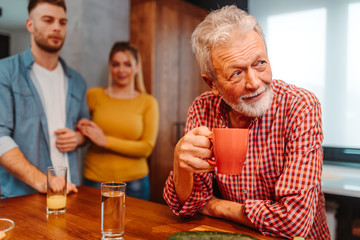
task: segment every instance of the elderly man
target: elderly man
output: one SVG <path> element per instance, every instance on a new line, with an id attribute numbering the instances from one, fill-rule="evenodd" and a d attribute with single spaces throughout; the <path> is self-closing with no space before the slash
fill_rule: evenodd
<path id="1" fill-rule="evenodd" d="M 203 78 L 213 91 L 204 93 L 195 100 L 189 110 L 185 131 L 186 135 L 176 144 L 173 167 L 164 188 L 164 198 L 176 215 L 192 215 L 198 212 L 211 216 L 227 219 L 257 229 L 265 235 L 280 236 L 288 238 L 299 236 L 315 239 L 331 239 L 326 221 L 324 196 L 321 191 L 321 176 L 323 156 L 321 144 L 323 140 L 320 103 L 312 93 L 279 80 L 272 80 L 272 74 L 262 30 L 255 18 L 234 6 L 226 6 L 209 14 L 195 30 L 192 36 L 193 49 L 201 68 Z M 249 140 L 245 164 L 240 175 L 227 175 L 218 173 L 205 159 L 213 157 L 211 144 L 212 128 L 249 128 Z M 213 187 L 216 183 L 220 192 L 220 197 L 214 197 Z"/>
<path id="2" fill-rule="evenodd" d="M 80 183 L 80 175 L 77 157 L 76 148 L 84 142 L 83 134 L 75 130 L 78 119 L 89 117 L 88 109 L 86 101 L 86 83 L 79 73 L 68 67 L 59 55 L 65 39 L 67 22 L 65 0 L 29 0 L 28 8 L 29 16 L 26 23 L 31 39 L 31 46 L 22 53 L 0 61 L 0 180 L 2 197 L 10 197 L 27 194 L 37 191 L 45 193 L 47 189 L 46 170 L 48 166 L 59 165 L 69 167 L 68 191 L 77 192 L 76 185 Z"/>

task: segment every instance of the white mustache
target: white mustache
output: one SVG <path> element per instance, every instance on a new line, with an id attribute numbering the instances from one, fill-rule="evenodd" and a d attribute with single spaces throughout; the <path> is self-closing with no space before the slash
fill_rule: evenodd
<path id="1" fill-rule="evenodd" d="M 245 100 L 249 98 L 255 97 L 263 93 L 264 91 L 265 93 L 268 89 L 268 85 L 266 85 L 266 86 L 252 93 L 242 96 L 241 97 L 240 99 L 243 100 Z"/>

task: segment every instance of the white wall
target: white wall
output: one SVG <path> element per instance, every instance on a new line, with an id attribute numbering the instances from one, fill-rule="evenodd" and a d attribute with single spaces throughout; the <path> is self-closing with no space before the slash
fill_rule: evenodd
<path id="1" fill-rule="evenodd" d="M 67 39 L 63 48 L 61 55 L 69 65 L 81 73 L 85 79 L 89 87 L 100 86 L 106 86 L 108 77 L 108 55 L 112 45 L 116 41 L 125 41 L 129 40 L 130 10 L 130 0 L 72 0 L 67 2 L 67 16 L 69 20 L 68 25 Z"/>

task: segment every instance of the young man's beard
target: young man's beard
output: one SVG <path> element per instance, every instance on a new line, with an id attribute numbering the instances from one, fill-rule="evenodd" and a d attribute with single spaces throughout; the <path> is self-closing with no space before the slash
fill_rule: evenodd
<path id="1" fill-rule="evenodd" d="M 34 39 L 37 46 L 41 49 L 47 52 L 52 53 L 56 53 L 60 51 L 64 43 L 64 42 L 63 38 L 62 41 L 60 45 L 52 46 L 51 45 L 47 43 L 46 38 L 43 37 L 38 35 L 35 35 Z"/>
<path id="2" fill-rule="evenodd" d="M 222 93 L 222 89 L 219 89 L 222 98 L 232 109 L 238 113 L 248 117 L 257 117 L 263 115 L 270 107 L 272 102 L 273 94 L 273 93 L 270 87 L 270 84 L 267 84 L 264 88 L 260 89 L 253 93 L 245 96 L 242 96 L 236 100 L 237 102 L 238 103 L 234 103 L 234 101 L 230 101 L 229 99 L 224 98 L 224 94 Z M 242 99 L 245 97 L 249 97 L 258 95 L 258 94 L 264 91 L 264 95 L 259 101 L 248 103 L 244 100 Z"/>

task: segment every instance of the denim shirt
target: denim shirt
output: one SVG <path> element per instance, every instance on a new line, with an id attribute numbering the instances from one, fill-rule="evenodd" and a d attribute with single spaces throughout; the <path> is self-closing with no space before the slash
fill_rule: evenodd
<path id="1" fill-rule="evenodd" d="M 50 157 L 49 144 L 49 136 L 46 116 L 43 108 L 40 96 L 30 76 L 30 72 L 34 61 L 30 47 L 22 53 L 5 59 L 0 60 L 0 156 L 13 148 L 18 147 L 28 160 L 30 162 L 45 174 L 48 166 L 52 165 Z M 75 130 L 77 122 L 82 118 L 89 118 L 89 113 L 86 98 L 86 83 L 79 73 L 68 67 L 62 59 L 60 59 L 67 81 L 66 108 L 66 127 Z M 12 197 L 36 192 L 37 191 L 16 178 L 0 165 L 0 180 L 2 197 Z M 68 153 L 69 164 L 72 182 L 78 186 L 80 183 L 80 168 L 77 158 L 77 151 L 75 150 Z"/>

